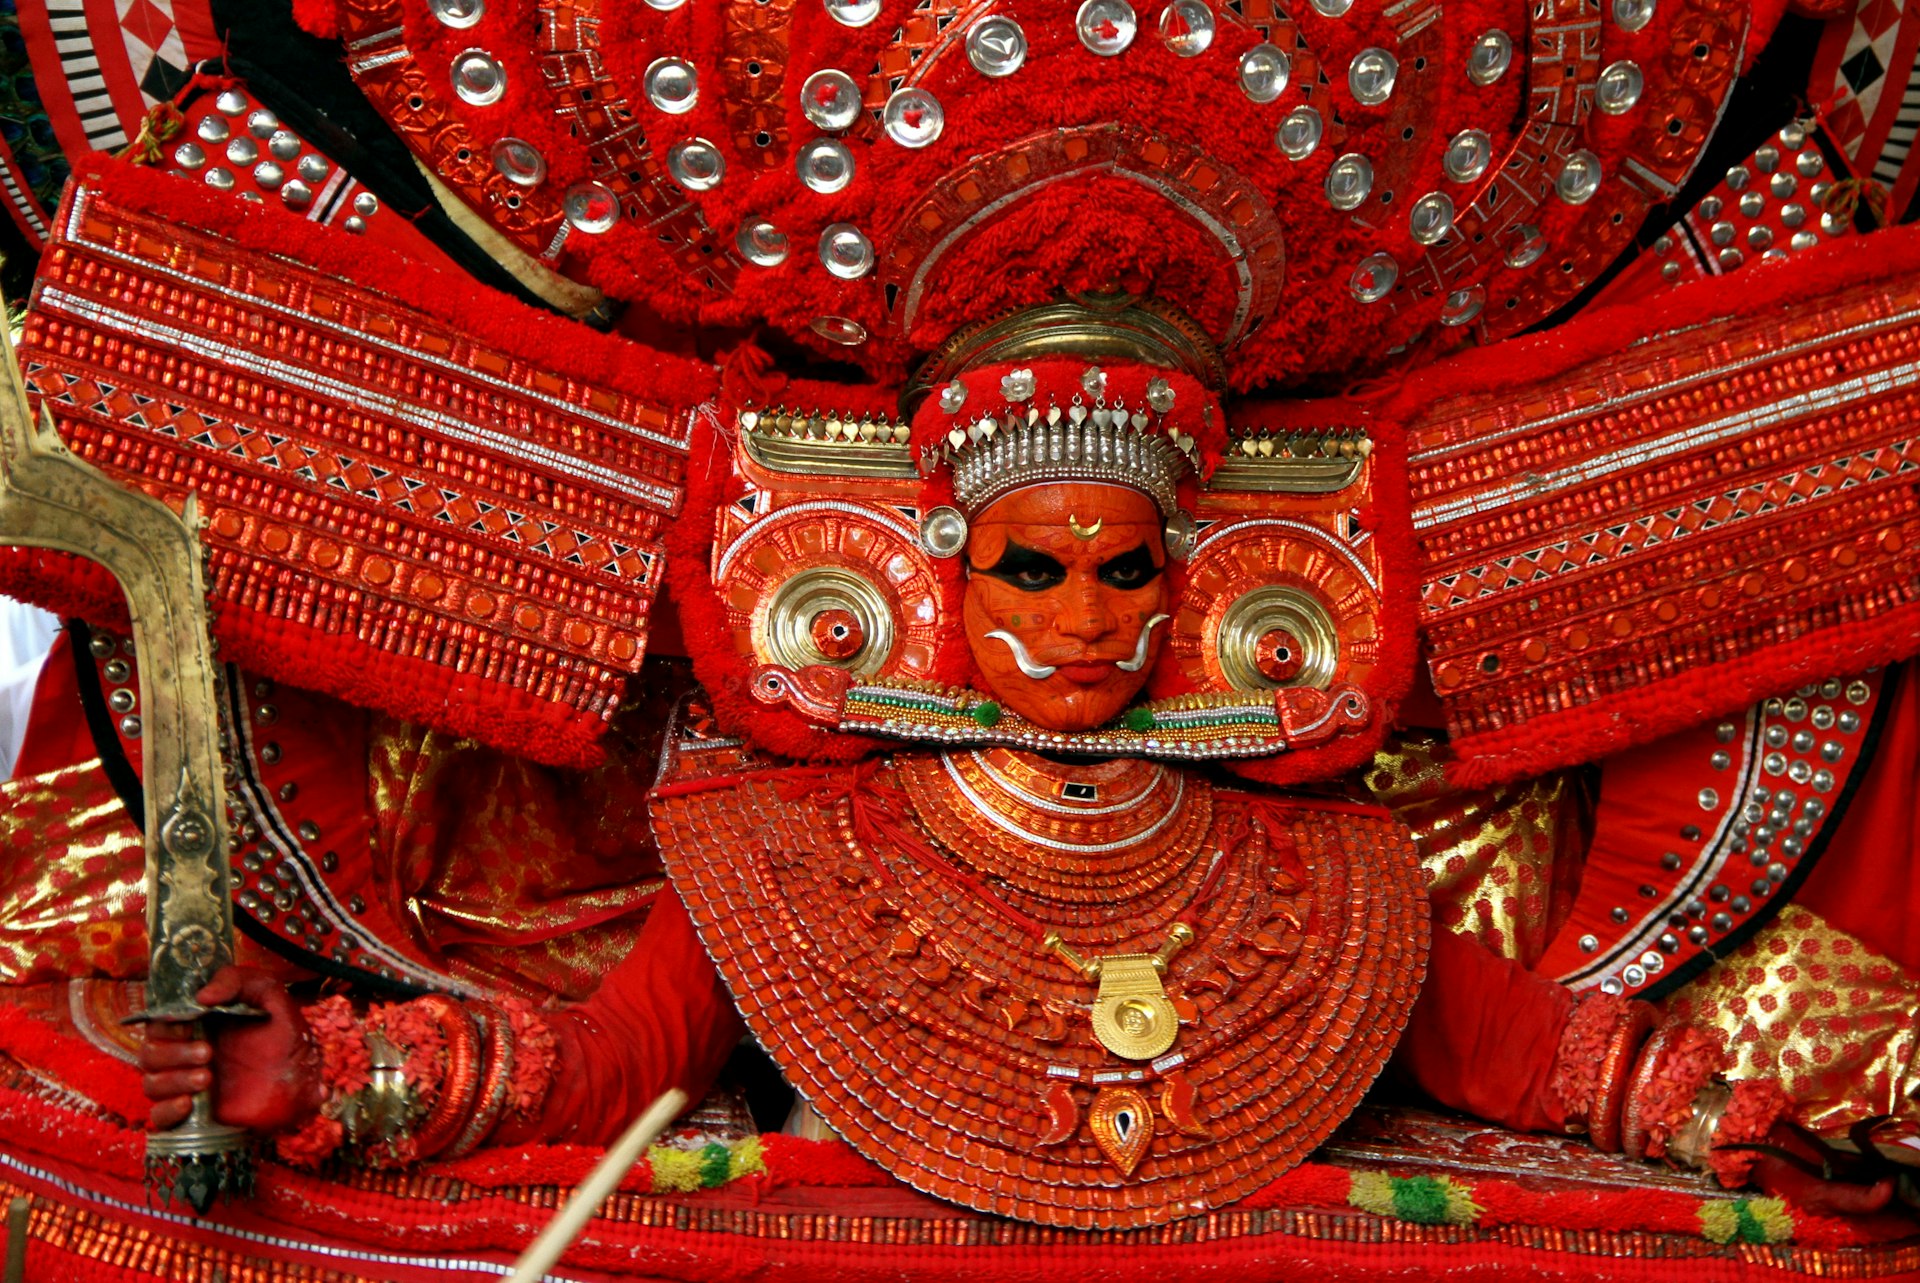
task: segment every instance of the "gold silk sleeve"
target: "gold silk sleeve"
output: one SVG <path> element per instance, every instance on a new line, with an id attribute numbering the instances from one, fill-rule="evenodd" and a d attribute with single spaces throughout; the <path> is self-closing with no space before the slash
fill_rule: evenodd
<path id="1" fill-rule="evenodd" d="M 1533 967 L 1567 914 L 1577 889 L 1591 827 L 1593 798 L 1585 771 L 1561 771 L 1489 790 L 1450 787 L 1444 778 L 1445 741 L 1417 730 L 1399 735 L 1377 754 L 1361 778 L 1367 790 L 1409 827 L 1429 878 L 1435 925 L 1474 937 L 1491 950 Z"/>

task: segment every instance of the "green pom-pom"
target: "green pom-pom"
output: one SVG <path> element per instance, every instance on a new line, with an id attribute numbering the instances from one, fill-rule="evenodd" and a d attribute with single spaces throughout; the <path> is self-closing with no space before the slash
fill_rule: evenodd
<path id="1" fill-rule="evenodd" d="M 1136 707 L 1126 711 L 1123 720 L 1124 724 L 1128 729 L 1139 732 L 1144 732 L 1154 729 L 1155 719 L 1151 710 L 1143 707 Z"/>
<path id="2" fill-rule="evenodd" d="M 725 1145 L 715 1142 L 711 1142 L 701 1149 L 700 1176 L 702 1185 L 708 1188 L 715 1188 L 728 1182 L 731 1172 L 731 1153 Z"/>
<path id="3" fill-rule="evenodd" d="M 992 728 L 1000 721 L 1002 714 L 1000 706 L 992 700 L 974 704 L 969 710 L 969 714 L 974 721 L 983 728 Z"/>

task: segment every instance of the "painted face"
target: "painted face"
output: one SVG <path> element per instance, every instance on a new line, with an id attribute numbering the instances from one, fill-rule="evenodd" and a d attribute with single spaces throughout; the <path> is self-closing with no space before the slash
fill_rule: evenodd
<path id="1" fill-rule="evenodd" d="M 1006 706 L 1037 725 L 1060 732 L 1099 727 L 1124 709 L 1143 686 L 1160 649 L 1168 600 L 1161 518 L 1151 498 L 1130 488 L 1096 483 L 1073 482 L 1020 489 L 993 502 L 970 525 L 964 622 L 973 657 L 991 692 Z"/>

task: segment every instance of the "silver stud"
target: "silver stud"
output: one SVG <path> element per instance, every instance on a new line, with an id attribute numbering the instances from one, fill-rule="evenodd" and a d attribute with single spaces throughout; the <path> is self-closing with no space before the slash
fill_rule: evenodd
<path id="1" fill-rule="evenodd" d="M 1444 326 L 1459 326 L 1471 323 L 1484 310 L 1485 289 L 1478 284 L 1453 291 L 1447 297 L 1443 304 L 1439 319 Z"/>
<path id="2" fill-rule="evenodd" d="M 1626 985 L 1630 987 L 1638 987 L 1645 983 L 1646 977 L 1644 969 L 1637 965 L 1629 965 L 1623 969 L 1622 976 Z"/>
<path id="3" fill-rule="evenodd" d="M 1456 134 L 1449 142 L 1442 159 L 1443 169 L 1449 179 L 1461 182 L 1475 181 L 1485 172 L 1491 161 L 1491 140 L 1485 132 L 1475 129 L 1467 129 Z"/>
<path id="4" fill-rule="evenodd" d="M 263 107 L 250 112 L 247 118 L 247 129 L 254 137 L 265 140 L 281 127 L 278 118 L 270 111 Z"/>
<path id="5" fill-rule="evenodd" d="M 229 162 L 236 166 L 245 167 L 253 165 L 259 158 L 259 148 L 251 138 L 241 136 L 233 139 L 227 146 L 226 155 Z"/>
<path id="6" fill-rule="evenodd" d="M 1783 205 L 1779 213 L 1779 217 L 1782 225 L 1790 230 L 1800 228 L 1805 223 L 1807 216 L 1807 211 L 1804 205 L 1796 202 Z"/>
<path id="7" fill-rule="evenodd" d="M 1622 115 L 1636 105 L 1644 91 L 1644 79 L 1640 68 L 1631 60 L 1621 60 L 1607 66 L 1600 74 L 1595 89 L 1595 102 L 1602 111 L 1611 115 Z"/>
<path id="8" fill-rule="evenodd" d="M 546 177 L 547 167 L 543 156 L 532 144 L 519 138 L 507 137 L 497 141 L 491 149 L 491 159 L 495 169 L 509 182 L 517 186 L 530 188 L 538 185 Z"/>
<path id="9" fill-rule="evenodd" d="M 1380 250 L 1363 258 L 1353 271 L 1349 284 L 1353 298 L 1362 303 L 1373 303 L 1385 298 L 1392 290 L 1398 277 L 1398 264 L 1391 254 Z"/>
<path id="10" fill-rule="evenodd" d="M 850 223 L 841 222 L 828 225 L 822 232 L 819 241 L 819 255 L 822 263 L 831 274 L 842 279 L 857 279 L 868 274 L 874 266 L 874 249 L 866 236 Z"/>
<path id="11" fill-rule="evenodd" d="M 1799 152 L 1795 160 L 1795 168 L 1802 177 L 1813 178 L 1822 173 L 1825 165 L 1824 157 L 1816 148 Z"/>
<path id="12" fill-rule="evenodd" d="M 1851 710 L 1842 710 L 1838 713 L 1836 725 L 1841 732 L 1850 734 L 1856 732 L 1862 723 L 1859 715 Z"/>
<path id="13" fill-rule="evenodd" d="M 620 212 L 617 197 L 609 188 L 599 183 L 590 181 L 573 185 L 563 196 L 562 209 L 570 225 L 584 233 L 596 235 L 609 231 L 617 224 Z M 671 153 L 668 166 L 672 167 Z"/>
<path id="14" fill-rule="evenodd" d="M 476 25 L 484 14 L 485 7 L 484 0 L 429 0 L 429 7 L 434 17 L 445 26 L 455 29 L 465 29 Z"/>
<path id="15" fill-rule="evenodd" d="M 1215 20 L 1211 8 L 1200 0 L 1172 0 L 1162 12 L 1158 24 L 1159 36 L 1165 46 L 1179 57 L 1190 58 L 1204 53 L 1212 44 L 1215 33 Z"/>
<path id="16" fill-rule="evenodd" d="M 1351 9 L 1353 0 L 1310 0 L 1311 6 L 1321 17 L 1336 18 L 1343 16 Z"/>
<path id="17" fill-rule="evenodd" d="M 1752 161 L 1761 174 L 1773 174 L 1778 168 L 1782 156 L 1779 148 L 1769 143 L 1762 146 L 1755 151 Z"/>
<path id="18" fill-rule="evenodd" d="M 784 262 L 789 252 L 789 239 L 770 222 L 756 221 L 742 226 L 736 237 L 736 246 L 743 258 L 756 266 L 771 267 Z"/>
<path id="19" fill-rule="evenodd" d="M 1370 47 L 1357 54 L 1350 63 L 1348 73 L 1349 88 L 1356 100 L 1364 105 L 1372 106 L 1384 103 L 1390 98 L 1397 80 L 1398 62 L 1392 54 L 1378 47 Z"/>
<path id="20" fill-rule="evenodd" d="M 301 179 L 296 178 L 288 181 L 280 188 L 281 199 L 289 208 L 296 209 L 303 208 L 310 203 L 313 194 L 310 186 Z"/>
<path id="21" fill-rule="evenodd" d="M 856 123 L 861 109 L 861 96 L 858 87 L 848 73 L 835 69 L 825 69 L 809 75 L 800 90 L 803 114 L 818 128 L 841 132 Z"/>
<path id="22" fill-rule="evenodd" d="M 1649 23 L 1654 13 L 1655 0 L 1613 0 L 1611 10 L 1614 21 L 1621 29 L 1630 32 L 1639 31 Z"/>
<path id="23" fill-rule="evenodd" d="M 1603 177 L 1601 161 L 1593 152 L 1581 148 L 1569 156 L 1556 180 L 1556 192 L 1560 199 L 1571 205 L 1583 205 L 1597 193 Z"/>
<path id="24" fill-rule="evenodd" d="M 669 149 L 667 160 L 670 174 L 682 187 L 690 191 L 707 191 L 718 185 L 725 175 L 725 159 L 717 147 L 706 139 L 697 137 L 680 142 Z"/>
<path id="25" fill-rule="evenodd" d="M 1239 58 L 1238 77 L 1242 91 L 1250 101 L 1263 104 L 1275 101 L 1286 88 L 1290 80 L 1291 62 L 1287 54 L 1272 43 L 1263 43 L 1250 48 Z M 1318 118 L 1316 113 L 1315 142 L 1318 138 Z"/>
<path id="26" fill-rule="evenodd" d="M 871 23 L 880 14 L 882 6 L 879 0 L 825 0 L 826 11 L 838 24 L 851 28 L 861 28 Z"/>
<path id="27" fill-rule="evenodd" d="M 817 139 L 802 147 L 796 155 L 796 170 L 802 182 L 809 190 L 823 194 L 836 192 L 845 188 L 853 178 L 855 165 L 852 153 L 844 144 L 834 139 Z"/>
<path id="28" fill-rule="evenodd" d="M 1749 228 L 1747 235 L 1748 244 L 1753 250 L 1760 251 L 1766 250 L 1773 243 L 1773 234 L 1770 228 L 1760 225 Z"/>
<path id="29" fill-rule="evenodd" d="M 1294 161 L 1306 159 L 1317 149 L 1323 134 L 1323 120 L 1315 108 L 1303 105 L 1292 110 L 1282 121 L 1276 132 L 1275 143 L 1283 155 Z"/>
<path id="30" fill-rule="evenodd" d="M 1798 181 L 1793 174 L 1782 171 L 1773 174 L 1769 180 L 1768 189 L 1775 198 L 1782 200 L 1790 199 L 1797 191 Z"/>
<path id="31" fill-rule="evenodd" d="M 1075 24 L 1080 43 L 1090 51 L 1101 56 L 1117 56 L 1130 46 L 1137 32 L 1136 14 L 1127 0 L 1084 0 L 1076 14 Z"/>
<path id="32" fill-rule="evenodd" d="M 276 161 L 264 160 L 253 168 L 253 178 L 260 188 L 267 191 L 277 191 L 285 181 L 285 171 Z"/>
<path id="33" fill-rule="evenodd" d="M 1476 40 L 1470 52 L 1467 68 L 1467 76 L 1474 85 L 1485 86 L 1495 83 L 1504 75 L 1511 65 L 1513 47 L 1511 37 L 1501 29 L 1489 29 Z"/>
<path id="34" fill-rule="evenodd" d="M 116 658 L 109 661 L 102 666 L 102 674 L 109 682 L 118 684 L 126 682 L 132 674 L 131 666 L 123 659 Z"/>
<path id="35" fill-rule="evenodd" d="M 1721 798 L 1717 790 L 1712 788 L 1702 788 L 1697 795 L 1697 802 L 1702 810 L 1711 811 L 1717 808 L 1720 804 Z"/>
<path id="36" fill-rule="evenodd" d="M 119 724 L 120 734 L 129 739 L 139 739 L 143 730 L 141 718 L 136 715 L 130 715 L 122 718 Z"/>
<path id="37" fill-rule="evenodd" d="M 1513 230 L 1509 247 L 1504 257 L 1507 266 L 1517 269 L 1529 267 L 1545 254 L 1546 242 L 1539 228 L 1533 224 L 1523 224 Z"/>
<path id="38" fill-rule="evenodd" d="M 991 78 L 1006 77 L 1018 71 L 1025 62 L 1028 46 L 1023 30 L 1015 20 L 1004 15 L 995 14 L 984 17 L 973 25 L 967 34 L 966 47 L 969 61 L 978 72 Z"/>
<path id="39" fill-rule="evenodd" d="M 1751 182 L 1752 174 L 1742 165 L 1734 165 L 1727 170 L 1724 181 L 1729 190 L 1736 192 L 1745 191 Z"/>
<path id="40" fill-rule="evenodd" d="M 379 208 L 378 198 L 371 191 L 361 190 L 354 195 L 352 203 L 354 212 L 364 217 L 370 217 L 377 213 Z"/>
<path id="41" fill-rule="evenodd" d="M 1325 195 L 1335 210 L 1349 211 L 1357 208 L 1366 201 L 1371 192 L 1373 180 L 1373 171 L 1370 161 L 1360 153 L 1346 153 L 1339 157 L 1329 169 L 1325 182 Z"/>
<path id="42" fill-rule="evenodd" d="M 451 72 L 453 86 L 458 97 L 469 105 L 486 106 L 498 102 L 505 92 L 506 78 L 504 70 L 496 59 L 484 50 L 473 47 L 462 52 L 454 59 Z"/>
<path id="43" fill-rule="evenodd" d="M 1597 952 L 1599 946 L 1599 942 L 1596 936 L 1590 934 L 1579 937 L 1578 946 L 1582 952 L 1589 953 Z"/>
<path id="44" fill-rule="evenodd" d="M 1738 203 L 1738 207 L 1741 214 L 1748 218 L 1757 218 L 1764 212 L 1766 205 L 1766 198 L 1761 192 L 1751 191 L 1743 194 Z"/>
<path id="45" fill-rule="evenodd" d="M 1409 227 L 1412 238 L 1421 245 L 1432 245 L 1443 239 L 1452 229 L 1456 210 L 1451 198 L 1442 193 L 1429 193 L 1415 202 L 1409 212 Z"/>
<path id="46" fill-rule="evenodd" d="M 1818 225 L 1820 231 L 1830 236 L 1838 236 L 1851 229 L 1851 219 L 1843 218 L 1832 211 L 1826 211 L 1821 214 Z"/>
<path id="47" fill-rule="evenodd" d="M 1624 987 L 1620 978 L 1613 976 L 1607 976 L 1601 982 L 1599 987 L 1602 992 L 1609 996 L 1618 996 L 1623 993 Z"/>
<path id="48" fill-rule="evenodd" d="M 197 170 L 206 163 L 205 151 L 195 142 L 183 142 L 175 150 L 173 155 L 174 163 L 184 169 Z"/>
<path id="49" fill-rule="evenodd" d="M 869 336 L 866 328 L 850 318 L 831 314 L 815 317 L 810 323 L 810 328 L 817 334 L 831 342 L 843 346 L 857 346 L 864 343 Z"/>
<path id="50" fill-rule="evenodd" d="M 933 556 L 945 559 L 958 555 L 964 548 L 968 532 L 966 517 L 956 508 L 943 505 L 929 510 L 922 521 L 920 531 L 922 546 Z"/>
<path id="51" fill-rule="evenodd" d="M 329 173 L 329 166 L 326 160 L 317 154 L 310 153 L 300 158 L 296 170 L 304 181 L 317 184 L 324 181 Z"/>
<path id="52" fill-rule="evenodd" d="M 136 695 L 131 689 L 121 688 L 113 691 L 109 694 L 108 701 L 109 706 L 115 713 L 126 713 L 132 711 L 136 703 Z"/>
<path id="53" fill-rule="evenodd" d="M 939 138 L 944 128 L 944 112 L 938 100 L 928 91 L 918 88 L 901 88 L 890 95 L 883 110 L 882 123 L 886 133 L 896 143 L 911 150 L 930 145 Z"/>
<path id="54" fill-rule="evenodd" d="M 215 167 L 208 170 L 204 177 L 207 184 L 217 190 L 228 191 L 235 186 L 235 176 L 228 170 L 221 167 Z"/>
<path id="55" fill-rule="evenodd" d="M 691 64 L 679 58 L 664 57 L 655 60 L 648 66 L 643 76 L 642 87 L 647 100 L 658 110 L 671 114 L 684 114 L 693 108 L 698 98 L 697 72 Z"/>
<path id="56" fill-rule="evenodd" d="M 203 142 L 211 144 L 225 143 L 230 136 L 230 128 L 226 120 L 219 115 L 209 114 L 200 120 L 196 129 L 196 135 Z"/>
<path id="57" fill-rule="evenodd" d="M 1725 770 L 1730 768 L 1732 759 L 1730 754 L 1724 750 L 1714 752 L 1709 761 L 1714 770 Z"/>
<path id="58" fill-rule="evenodd" d="M 220 112 L 230 117 L 237 116 L 248 109 L 248 100 L 245 95 L 234 89 L 223 90 L 217 97 L 215 105 Z"/>

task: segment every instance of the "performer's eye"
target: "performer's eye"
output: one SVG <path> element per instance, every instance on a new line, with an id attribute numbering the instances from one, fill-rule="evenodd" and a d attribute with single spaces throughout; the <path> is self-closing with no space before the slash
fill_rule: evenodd
<path id="1" fill-rule="evenodd" d="M 1033 592 L 1042 591 L 1063 583 L 1066 575 L 1064 566 L 1053 557 L 1010 541 L 998 562 L 986 573 L 1024 591 Z"/>
<path id="2" fill-rule="evenodd" d="M 1125 590 L 1137 589 L 1153 581 L 1161 572 L 1161 567 L 1156 565 L 1146 544 L 1142 543 L 1133 549 L 1109 560 L 1100 567 L 1099 576 L 1102 582 L 1112 587 Z"/>

